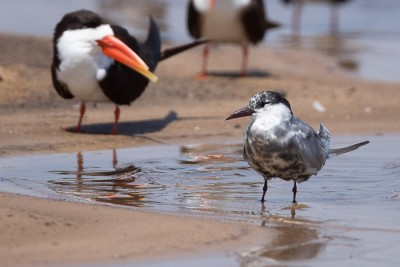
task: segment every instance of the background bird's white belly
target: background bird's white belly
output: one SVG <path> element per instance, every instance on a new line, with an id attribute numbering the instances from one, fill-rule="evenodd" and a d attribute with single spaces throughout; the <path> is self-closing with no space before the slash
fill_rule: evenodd
<path id="1" fill-rule="evenodd" d="M 85 60 L 79 59 L 81 60 L 77 61 L 73 58 L 69 60 L 66 60 L 61 64 L 58 72 L 58 76 L 61 81 L 67 84 L 70 91 L 75 97 L 83 101 L 92 102 L 108 102 L 109 100 L 105 95 L 100 87 L 97 79 L 97 75 L 98 71 L 93 61 L 89 59 Z"/>
<path id="2" fill-rule="evenodd" d="M 91 29 L 85 29 L 78 31 L 66 31 L 58 41 L 57 47 L 58 49 L 58 56 L 61 62 L 57 69 L 57 78 L 68 86 L 69 91 L 77 98 L 82 101 L 93 102 L 106 102 L 110 101 L 104 94 L 98 82 L 104 78 L 106 74 L 106 70 L 114 61 L 110 58 L 102 54 L 101 49 L 97 46 L 93 40 L 99 39 L 102 35 L 108 35 L 113 33 L 109 26 L 105 26 L 98 31 Z"/>
<path id="3" fill-rule="evenodd" d="M 219 42 L 223 42 L 238 43 L 243 44 L 247 43 L 247 35 L 246 35 L 238 13 L 236 9 L 230 1 L 217 1 L 215 7 L 207 16 L 204 27 L 204 38 L 212 40 Z"/>

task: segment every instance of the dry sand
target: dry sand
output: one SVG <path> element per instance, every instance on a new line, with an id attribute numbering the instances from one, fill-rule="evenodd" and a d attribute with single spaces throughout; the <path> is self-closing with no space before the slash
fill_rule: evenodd
<path id="1" fill-rule="evenodd" d="M 111 131 L 114 105 L 103 104 L 88 108 L 84 121 L 86 134 L 77 134 L 64 131 L 63 128 L 74 126 L 78 118 L 78 102 L 65 100 L 58 96 L 52 87 L 49 68 L 52 55 L 50 39 L 0 34 L 0 157 L 46 153 L 70 152 L 173 143 L 177 144 L 215 142 L 222 140 L 239 141 L 249 120 L 243 119 L 226 122 L 222 119 L 233 111 L 243 106 L 252 95 L 262 90 L 280 90 L 286 93 L 295 114 L 317 127 L 320 121 L 324 122 L 334 136 L 340 134 L 382 134 L 400 131 L 399 85 L 360 80 L 344 72 L 333 59 L 314 52 L 297 49 L 259 47 L 250 51 L 250 68 L 254 76 L 245 78 L 232 78 L 229 74 L 239 69 L 241 59 L 240 50 L 235 47 L 221 47 L 211 51 L 210 69 L 216 71 L 214 75 L 205 80 L 192 79 L 201 66 L 200 47 L 160 64 L 156 72 L 160 79 L 158 83 L 150 84 L 142 96 L 130 106 L 121 108 L 120 136 L 104 134 Z M 38 199 L 8 194 L 0 194 L 0 254 L 2 266 L 39 266 L 61 264 L 134 260 L 138 258 L 167 257 L 236 249 L 256 243 L 268 243 L 274 235 L 273 231 L 239 223 L 227 223 L 207 219 L 189 218 L 173 215 L 149 213 L 143 211 Z M 317 100 L 326 108 L 326 112 L 316 112 L 311 105 Z"/>

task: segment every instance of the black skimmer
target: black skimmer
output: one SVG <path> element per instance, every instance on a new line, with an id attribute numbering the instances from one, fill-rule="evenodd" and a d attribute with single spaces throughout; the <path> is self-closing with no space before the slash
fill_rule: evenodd
<path id="1" fill-rule="evenodd" d="M 86 102 L 112 102 L 116 104 L 115 113 L 115 120 L 112 133 L 116 135 L 120 110 L 118 105 L 128 105 L 142 94 L 151 79 L 154 83 L 158 79 L 153 73 L 159 61 L 181 52 L 194 46 L 204 43 L 202 40 L 160 52 L 161 42 L 158 27 L 150 17 L 150 25 L 147 39 L 144 43 L 140 43 L 123 28 L 116 25 L 109 24 L 96 13 L 86 10 L 81 10 L 66 14 L 56 26 L 53 39 L 54 54 L 51 69 L 52 78 L 54 87 L 60 96 L 67 99 L 76 98 L 81 100 L 80 117 L 75 131 L 80 132 Z"/>
<path id="2" fill-rule="evenodd" d="M 266 16 L 263 0 L 190 0 L 188 5 L 187 20 L 188 29 L 191 36 L 197 39 L 204 38 L 213 43 L 232 43 L 241 45 L 243 55 L 242 62 L 241 75 L 247 75 L 248 44 L 258 44 L 263 38 L 267 30 L 278 27 L 279 24 L 269 21 Z M 203 77 L 207 76 L 207 62 L 209 51 L 208 45 L 206 44 L 203 51 L 203 61 L 202 70 L 198 77 Z"/>
<path id="3" fill-rule="evenodd" d="M 291 3 L 295 4 L 295 7 L 293 11 L 292 20 L 292 32 L 298 34 L 300 31 L 300 25 L 301 15 L 303 4 L 307 3 L 308 2 L 313 3 L 311 2 L 318 3 L 327 3 L 331 5 L 331 20 L 330 25 L 332 33 L 333 32 L 337 32 L 339 20 L 338 5 L 349 1 L 351 0 L 281 0 L 286 4 L 291 4 Z"/>
<path id="4" fill-rule="evenodd" d="M 246 132 L 244 144 L 244 158 L 254 170 L 263 176 L 265 181 L 261 201 L 264 202 L 266 192 L 268 187 L 267 181 L 272 178 L 278 178 L 289 181 L 294 181 L 293 192 L 293 203 L 296 203 L 297 182 L 307 181 L 312 175 L 316 175 L 323 166 L 329 157 L 338 155 L 349 152 L 369 143 L 368 141 L 341 148 L 330 148 L 330 135 L 328 130 L 322 123 L 317 133 L 311 126 L 294 116 L 288 100 L 278 93 L 269 91 L 264 91 L 252 97 L 247 106 L 229 115 L 226 120 L 252 115 L 253 119 L 249 125 Z"/>

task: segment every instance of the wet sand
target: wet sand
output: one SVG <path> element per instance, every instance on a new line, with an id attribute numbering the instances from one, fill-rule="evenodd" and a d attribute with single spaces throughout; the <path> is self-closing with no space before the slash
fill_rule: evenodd
<path id="1" fill-rule="evenodd" d="M 111 131 L 114 105 L 98 103 L 97 108 L 89 106 L 84 121 L 85 134 L 76 134 L 62 130 L 76 124 L 78 117 L 78 102 L 65 100 L 58 96 L 52 87 L 49 69 L 52 53 L 49 39 L 0 34 L 0 122 L 0 156 L 7 156 L 82 151 L 163 144 L 182 144 L 227 141 L 237 141 L 242 138 L 248 119 L 223 122 L 225 116 L 244 105 L 252 95 L 262 90 L 280 90 L 286 93 L 295 114 L 317 127 L 320 121 L 324 122 L 333 136 L 341 134 L 380 134 L 400 132 L 398 100 L 400 96 L 399 85 L 360 80 L 346 73 L 329 57 L 298 49 L 260 47 L 251 50 L 250 61 L 251 77 L 243 78 L 232 77 L 239 69 L 241 59 L 239 48 L 226 46 L 211 51 L 210 68 L 213 75 L 205 80 L 192 79 L 201 66 L 201 48 L 196 49 L 161 63 L 156 72 L 160 79 L 158 83 L 150 85 L 141 97 L 130 106 L 121 108 L 120 136 L 105 134 Z M 207 219 L 189 218 L 168 214 L 158 214 L 129 209 L 38 199 L 2 193 L 0 197 L 0 225 L 2 230 L 0 241 L 1 258 L 4 266 L 30 266 L 96 262 L 107 262 L 170 257 L 236 249 L 261 242 L 268 243 L 275 234 L 247 224 L 221 222 Z M 317 112 L 312 108 L 316 100 L 326 108 L 326 112 Z"/>
<path id="2" fill-rule="evenodd" d="M 218 251 L 235 250 L 248 246 L 271 242 L 275 230 L 266 231 L 247 224 L 220 222 L 215 220 L 194 218 L 173 215 L 152 213 L 135 210 L 104 206 L 83 204 L 60 201 L 52 201 L 11 195 L 0 193 L 0 226 L 2 230 L 0 242 L 0 248 L 1 266 L 50 266 L 88 263 L 95 264 L 117 263 L 127 261 L 150 260 L 168 258 L 176 258 L 183 255 L 188 256 L 194 256 Z"/>

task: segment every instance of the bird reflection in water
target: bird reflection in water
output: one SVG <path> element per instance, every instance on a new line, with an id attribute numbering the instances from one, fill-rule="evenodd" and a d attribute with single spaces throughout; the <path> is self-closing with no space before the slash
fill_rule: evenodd
<path id="1" fill-rule="evenodd" d="M 292 205 L 282 208 L 284 210 L 290 210 L 291 218 L 291 219 L 295 219 L 296 215 L 296 210 L 300 210 L 304 209 L 309 208 L 309 206 L 305 204 L 296 203 L 292 203 Z M 269 210 L 268 211 L 264 202 L 262 202 L 261 207 L 261 215 L 270 216 L 271 218 L 273 217 Z M 264 219 L 264 223 L 266 222 Z M 265 225 L 266 224 L 262 225 L 265 226 Z"/>
<path id="2" fill-rule="evenodd" d="M 272 259 L 276 261 L 284 261 L 303 260 L 316 258 L 318 254 L 322 251 L 328 241 L 327 237 L 321 237 L 316 228 L 308 225 L 307 221 L 302 221 L 295 221 L 286 223 L 282 223 L 274 227 L 278 232 L 277 236 L 268 247 L 263 248 L 258 252 L 258 256 L 262 258 Z"/>
<path id="3" fill-rule="evenodd" d="M 60 179 L 49 181 L 55 191 L 65 194 L 93 199 L 97 201 L 121 205 L 138 206 L 142 206 L 145 198 L 145 193 L 139 190 L 143 185 L 141 184 L 134 184 L 141 169 L 132 164 L 128 164 L 123 166 L 118 166 L 117 150 L 113 148 L 111 161 L 113 170 L 94 170 L 100 167 L 85 167 L 84 157 L 82 152 L 78 152 L 76 157 L 77 163 L 77 171 L 55 171 L 54 173 L 66 176 Z"/>
<path id="4" fill-rule="evenodd" d="M 358 53 L 362 52 L 363 48 L 358 45 L 354 42 L 358 37 L 355 33 L 341 32 L 338 30 L 339 16 L 339 6 L 344 3 L 349 2 L 348 0 L 283 0 L 281 1 L 288 4 L 293 3 L 294 5 L 292 24 L 292 34 L 283 38 L 282 43 L 283 43 L 291 48 L 298 48 L 316 50 L 321 52 L 329 57 L 334 58 L 340 68 L 355 74 L 359 69 Z M 311 35 L 306 35 L 302 36 L 300 32 L 300 21 L 302 6 L 309 2 L 313 3 L 329 4 L 331 8 L 331 31 L 325 34 Z M 313 23 L 318 24 L 322 22 L 317 20 Z"/>
<path id="5" fill-rule="evenodd" d="M 317 227 L 318 223 L 307 220 L 295 218 L 296 210 L 307 208 L 307 206 L 305 205 L 294 204 L 282 209 L 290 210 L 290 217 L 279 215 L 273 215 L 270 211 L 266 211 L 265 205 L 262 205 L 262 210 L 263 218 L 261 222 L 261 226 L 266 229 L 273 227 L 273 229 L 277 231 L 277 235 L 269 244 L 264 247 L 254 249 L 254 250 L 241 253 L 240 258 L 243 266 L 250 266 L 254 264 L 258 266 L 268 266 L 272 263 L 278 266 L 282 266 L 278 263 L 283 263 L 282 267 L 287 265 L 283 264 L 289 261 L 294 261 L 314 259 L 322 252 L 331 238 L 325 235 L 323 237 L 319 232 Z"/>
<path id="6" fill-rule="evenodd" d="M 327 56 L 333 59 L 342 70 L 352 73 L 357 73 L 361 67 L 360 65 L 359 54 L 365 50 L 354 41 L 356 38 L 355 34 L 350 33 L 344 34 L 339 34 L 333 33 L 331 34 L 327 34 L 311 36 L 297 36 L 299 35 L 283 36 L 282 43 L 289 48 L 302 49 L 313 51 L 318 51 Z"/>
<path id="7" fill-rule="evenodd" d="M 330 5 L 330 31 L 333 33 L 337 33 L 339 29 L 339 5 L 347 2 L 350 0 L 282 0 L 283 3 L 288 4 L 294 4 L 294 7 L 292 17 L 292 34 L 297 35 L 300 33 L 302 12 L 304 4 L 311 3 L 319 3 L 326 4 Z"/>

